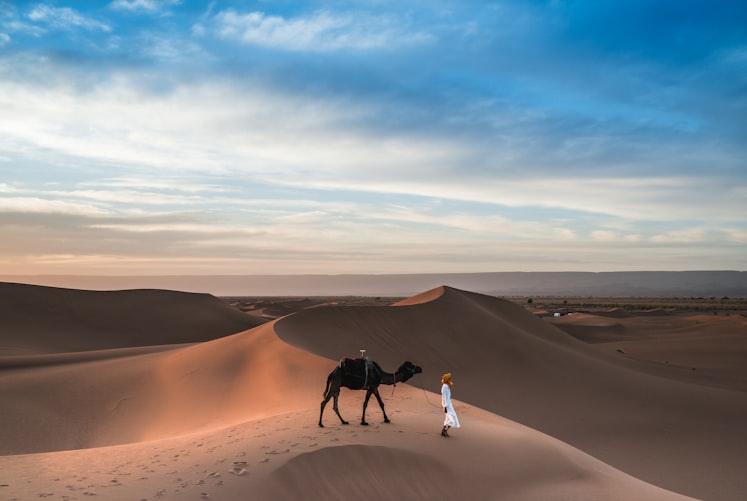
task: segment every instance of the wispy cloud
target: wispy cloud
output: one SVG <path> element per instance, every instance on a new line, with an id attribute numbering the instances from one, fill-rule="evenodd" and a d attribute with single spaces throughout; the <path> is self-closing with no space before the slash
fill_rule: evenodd
<path id="1" fill-rule="evenodd" d="M 152 13 L 160 11 L 166 8 L 182 4 L 180 0 L 114 0 L 109 5 L 111 9 L 133 12 L 143 12 Z"/>
<path id="2" fill-rule="evenodd" d="M 394 49 L 402 46 L 425 43 L 433 40 L 433 36 L 402 24 L 398 18 L 386 15 L 338 14 L 326 11 L 316 12 L 305 17 L 288 18 L 257 12 L 241 13 L 229 8 L 214 15 L 208 27 L 198 25 L 198 32 L 212 31 L 218 36 L 248 44 L 284 50 L 313 52 L 320 51 L 382 49 Z"/>
<path id="3" fill-rule="evenodd" d="M 2 21 L 2 25 L 6 31 L 16 34 L 25 35 L 38 38 L 42 36 L 45 32 L 45 29 L 32 23 L 25 22 L 16 17 L 11 17 Z"/>
<path id="4" fill-rule="evenodd" d="M 63 214 L 85 216 L 100 216 L 109 214 L 109 212 L 94 205 L 66 200 L 62 200 L 33 197 L 0 197 L 0 212 L 11 213 Z"/>
<path id="5" fill-rule="evenodd" d="M 53 7 L 45 4 L 41 4 L 34 7 L 27 15 L 29 19 L 35 22 L 45 24 L 51 28 L 67 30 L 80 28 L 88 30 L 100 30 L 108 32 L 111 31 L 110 26 L 91 17 L 83 15 L 68 7 Z"/>

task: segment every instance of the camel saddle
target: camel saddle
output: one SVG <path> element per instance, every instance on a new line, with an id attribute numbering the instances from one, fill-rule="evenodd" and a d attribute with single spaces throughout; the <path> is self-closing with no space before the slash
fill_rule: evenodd
<path id="1" fill-rule="evenodd" d="M 346 358 L 341 359 L 338 365 L 339 370 L 342 370 L 344 375 L 350 382 L 355 381 L 360 383 L 360 389 L 366 388 L 372 371 L 378 374 L 381 379 L 381 369 L 376 362 L 370 360 L 359 358 Z"/>

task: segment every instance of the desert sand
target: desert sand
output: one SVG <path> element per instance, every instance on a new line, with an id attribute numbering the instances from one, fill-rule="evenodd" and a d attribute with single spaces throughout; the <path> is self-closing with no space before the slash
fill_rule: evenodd
<path id="1" fill-rule="evenodd" d="M 744 317 L 692 317 L 645 323 L 645 319 L 595 315 L 541 319 L 510 301 L 442 286 L 390 306 L 320 306 L 268 321 L 239 312 L 209 295 L 147 290 L 96 292 L 0 283 L 0 499 L 381 499 L 632 500 L 740 500 L 747 491 L 747 399 L 744 354 L 747 325 Z M 351 424 L 342 426 L 328 405 L 322 429 L 316 425 L 326 377 L 341 357 L 354 357 L 362 347 L 389 372 L 408 359 L 424 369 L 406 384 L 380 387 L 391 423 L 385 424 L 375 400 L 368 406 L 369 427 L 358 425 L 364 392 L 342 389 L 340 411 Z M 441 438 L 440 374 L 449 371 L 454 375 L 453 397 L 463 427 Z"/>

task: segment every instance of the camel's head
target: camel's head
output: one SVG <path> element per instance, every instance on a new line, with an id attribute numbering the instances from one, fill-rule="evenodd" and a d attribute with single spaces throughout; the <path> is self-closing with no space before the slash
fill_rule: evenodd
<path id="1" fill-rule="evenodd" d="M 412 377 L 416 374 L 422 373 L 422 368 L 413 364 L 409 361 L 405 361 L 399 368 L 397 372 L 401 375 L 402 378 L 401 381 L 406 381 Z"/>

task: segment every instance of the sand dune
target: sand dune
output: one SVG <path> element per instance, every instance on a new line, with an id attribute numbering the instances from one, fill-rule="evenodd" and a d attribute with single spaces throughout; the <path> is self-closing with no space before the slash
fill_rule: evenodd
<path id="1" fill-rule="evenodd" d="M 610 353 L 617 351 L 624 353 L 625 357 L 642 363 L 637 366 L 642 370 L 649 370 L 660 376 L 673 377 L 687 382 L 743 391 L 747 391 L 747 317 L 740 315 L 721 316 L 694 314 L 649 313 L 642 315 L 610 318 L 605 315 L 579 314 L 549 319 L 551 323 L 571 335 L 593 345 L 598 350 Z"/>
<path id="2" fill-rule="evenodd" d="M 366 348 L 371 356 L 391 366 L 407 357 L 425 368 L 423 375 L 411 384 L 436 390 L 441 372 L 452 371 L 456 380 L 455 397 L 549 434 L 579 448 L 608 463 L 646 481 L 695 496 L 714 499 L 740 499 L 747 488 L 742 472 L 747 470 L 747 455 L 743 454 L 747 436 L 747 393 L 713 388 L 673 379 L 679 369 L 663 365 L 641 371 L 637 363 L 615 353 L 602 352 L 568 335 L 507 300 L 440 287 L 437 299 L 434 290 L 390 308 L 329 308 L 309 310 L 281 319 L 275 327 L 281 338 L 305 350 L 329 357 Z"/>
<path id="3" fill-rule="evenodd" d="M 330 366 L 329 361 L 301 351 L 280 341 L 274 334 L 271 324 L 214 341 L 152 353 L 30 369 L 7 369 L 0 373 L 0 400 L 11 403 L 0 416 L 0 428 L 5 436 L 0 441 L 0 454 L 14 454 L 95 447 L 162 438 L 232 424 L 240 421 L 311 406 L 318 407 L 324 378 Z"/>
<path id="4" fill-rule="evenodd" d="M 705 499 L 740 499 L 744 491 L 746 393 L 685 382 L 639 370 L 637 361 L 583 342 L 506 301 L 448 288 L 438 288 L 389 307 L 325 307 L 312 309 L 230 335 L 186 345 L 178 327 L 157 325 L 166 332 L 147 336 L 155 345 L 138 349 L 141 333 L 130 339 L 114 312 L 121 310 L 121 295 L 96 292 L 97 312 L 85 310 L 77 300 L 64 309 L 43 308 L 61 291 L 39 287 L 31 292 L 36 301 L 17 302 L 13 323 L 41 312 L 26 332 L 38 335 L 23 348 L 28 354 L 0 369 L 0 498 L 107 499 L 387 499 L 619 499 L 671 500 L 688 498 L 671 491 Z M 392 424 L 383 424 L 377 404 L 369 404 L 369 427 L 340 425 L 328 407 L 325 429 L 315 426 L 324 382 L 339 357 L 357 355 L 361 347 L 390 371 L 407 358 L 425 369 L 408 384 L 382 390 Z M 215 332 L 238 321 L 233 311 L 212 310 L 210 319 L 193 310 L 215 306 L 203 297 L 184 310 L 184 295 L 163 292 L 169 299 L 148 311 L 179 312 L 171 321 L 202 319 L 200 331 Z M 440 438 L 439 375 L 449 369 L 455 376 L 454 396 L 464 425 L 449 439 Z M 339 409 L 353 424 L 360 415 L 363 393 L 343 390 Z M 6 346 L 23 338 L 0 321 L 0 343 Z M 147 303 L 155 291 L 131 291 L 128 304 Z M 65 353 L 55 334 L 73 337 L 74 353 Z M 34 357 L 57 357 L 55 363 L 40 364 Z M 154 330 L 146 321 L 140 333 Z"/>
<path id="5" fill-rule="evenodd" d="M 242 314 L 211 295 L 158 290 L 88 291 L 6 283 L 0 283 L 0 315 L 3 331 L 0 340 L 0 357 L 10 355 L 53 353 L 200 342 L 235 333 L 262 324 L 262 319 Z"/>
<path id="6" fill-rule="evenodd" d="M 40 497 L 78 499 L 207 499 L 338 500 L 354 498 L 366 500 L 407 499 L 492 499 L 549 501 L 558 499 L 683 501 L 690 499 L 644 483 L 546 435 L 465 404 L 458 405 L 466 425 L 448 441 L 432 431 L 434 420 L 438 428 L 440 415 L 419 390 L 403 384 L 394 394 L 384 393 L 393 421 L 386 425 L 372 418 L 370 427 L 331 425 L 321 429 L 316 426 L 317 408 L 313 408 L 245 421 L 234 426 L 167 439 L 95 449 L 0 457 L 0 493 L 7 499 L 36 499 Z M 362 393 L 348 392 L 345 409 L 360 409 Z"/>

